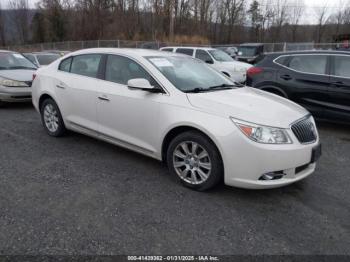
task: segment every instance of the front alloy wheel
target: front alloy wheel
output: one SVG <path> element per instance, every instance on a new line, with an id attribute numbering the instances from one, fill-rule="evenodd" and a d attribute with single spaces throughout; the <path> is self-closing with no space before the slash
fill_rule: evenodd
<path id="1" fill-rule="evenodd" d="M 206 181 L 210 175 L 211 169 L 212 167 L 210 158 L 208 152 L 201 146 L 197 143 L 192 141 L 185 141 L 177 146 L 173 154 L 173 165 L 176 172 L 181 179 L 188 183 L 196 185 L 202 183 Z"/>
<path id="2" fill-rule="evenodd" d="M 180 134 L 171 141 L 167 151 L 167 163 L 170 171 L 177 176 L 184 185 L 191 188 L 199 191 L 203 191 L 213 187 L 220 182 L 223 176 L 223 166 L 220 154 L 214 143 L 205 135 L 197 131 L 189 131 Z"/>

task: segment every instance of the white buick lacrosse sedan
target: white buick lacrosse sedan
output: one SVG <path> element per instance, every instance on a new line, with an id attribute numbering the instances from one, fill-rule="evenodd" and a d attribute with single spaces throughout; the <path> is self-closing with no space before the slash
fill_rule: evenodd
<path id="1" fill-rule="evenodd" d="M 38 70 L 34 78 L 32 89 L 33 104 L 41 116 L 43 125 L 49 135 L 57 137 L 63 135 L 67 129 L 86 134 L 166 162 L 171 172 L 186 186 L 200 191 L 208 189 L 223 181 L 227 185 L 245 188 L 259 189 L 283 186 L 301 180 L 314 172 L 317 160 L 321 153 L 321 149 L 314 119 L 305 109 L 288 100 L 266 92 L 239 85 L 202 62 L 192 58 L 166 52 L 132 49 L 89 49 L 71 53 L 46 67 Z"/>

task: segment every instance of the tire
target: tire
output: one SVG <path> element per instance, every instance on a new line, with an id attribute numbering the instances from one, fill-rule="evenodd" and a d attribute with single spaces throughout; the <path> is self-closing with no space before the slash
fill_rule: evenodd
<path id="1" fill-rule="evenodd" d="M 167 164 L 170 171 L 173 174 L 181 181 L 183 185 L 197 191 L 204 191 L 212 188 L 222 181 L 223 175 L 223 163 L 219 152 L 217 148 L 209 138 L 197 131 L 190 131 L 179 134 L 171 141 L 167 150 Z"/>
<path id="2" fill-rule="evenodd" d="M 41 106 L 40 110 L 42 123 L 47 133 L 51 136 L 56 137 L 60 137 L 62 136 L 66 133 L 66 129 L 59 109 L 57 105 L 54 100 L 53 100 L 49 98 L 45 100 L 44 100 Z"/>

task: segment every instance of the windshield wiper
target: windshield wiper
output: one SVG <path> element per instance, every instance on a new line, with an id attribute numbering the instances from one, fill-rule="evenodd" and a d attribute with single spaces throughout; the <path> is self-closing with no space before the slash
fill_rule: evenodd
<path id="1" fill-rule="evenodd" d="M 196 88 L 188 90 L 183 91 L 186 93 L 195 93 L 206 92 L 210 90 L 206 88 L 200 88 L 198 87 Z"/>
<path id="2" fill-rule="evenodd" d="M 238 85 L 230 84 L 222 84 L 220 85 L 212 86 L 208 88 L 209 90 L 220 89 L 218 90 L 232 89 L 232 87 L 236 87 Z"/>

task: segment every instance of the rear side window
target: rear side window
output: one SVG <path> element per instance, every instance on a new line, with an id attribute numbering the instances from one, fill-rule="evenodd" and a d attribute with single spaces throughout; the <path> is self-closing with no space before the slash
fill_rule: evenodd
<path id="1" fill-rule="evenodd" d="M 96 78 L 98 74 L 99 66 L 101 59 L 102 56 L 99 54 L 86 54 L 88 55 L 83 55 L 75 56 L 73 59 L 70 72 L 73 73 L 85 76 L 93 77 Z"/>
<path id="2" fill-rule="evenodd" d="M 301 72 L 317 74 L 325 74 L 326 72 L 327 60 L 327 56 L 323 55 L 298 55 L 296 56 L 292 56 L 288 67 L 294 70 Z"/>
<path id="3" fill-rule="evenodd" d="M 276 60 L 275 58 L 275 63 L 282 65 L 286 65 L 287 64 L 288 56 L 282 56 L 278 57 Z"/>
<path id="4" fill-rule="evenodd" d="M 198 49 L 199 50 L 196 50 L 195 58 L 196 56 L 196 58 L 201 60 L 205 62 L 210 62 L 208 61 L 212 62 L 213 60 L 210 55 L 206 51 Z"/>
<path id="5" fill-rule="evenodd" d="M 192 56 L 194 51 L 193 49 L 185 48 L 178 48 L 176 51 L 176 53 L 186 54 L 187 55 Z"/>
<path id="6" fill-rule="evenodd" d="M 71 63 L 72 59 L 72 57 L 70 57 L 66 59 L 61 62 L 58 69 L 61 71 L 70 72 Z"/>
<path id="7" fill-rule="evenodd" d="M 334 74 L 335 76 L 344 77 L 350 77 L 350 57 L 346 56 L 335 56 L 334 59 Z"/>
<path id="8" fill-rule="evenodd" d="M 164 48 L 162 49 L 160 50 L 162 51 L 173 52 L 173 48 Z"/>

